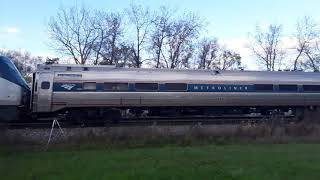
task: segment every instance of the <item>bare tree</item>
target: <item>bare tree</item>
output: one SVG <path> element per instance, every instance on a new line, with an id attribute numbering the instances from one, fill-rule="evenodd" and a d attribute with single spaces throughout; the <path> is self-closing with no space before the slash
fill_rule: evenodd
<path id="1" fill-rule="evenodd" d="M 172 26 L 172 17 L 174 12 L 168 7 L 164 6 L 162 6 L 159 11 L 155 18 L 152 22 L 153 28 L 152 26 L 153 31 L 151 33 L 150 53 L 151 53 L 154 59 L 156 64 L 155 65 L 156 68 L 164 67 L 165 66 L 161 63 L 162 61 L 160 60 L 164 58 L 163 53 L 165 46 L 166 41 L 169 36 L 170 29 Z"/>
<path id="2" fill-rule="evenodd" d="M 99 63 L 99 59 L 101 62 L 102 51 L 104 44 L 106 44 L 107 39 L 108 35 L 108 30 L 106 30 L 109 24 L 107 20 L 108 20 L 106 13 L 102 11 L 96 11 L 95 14 L 94 18 L 91 18 L 93 28 L 95 29 L 97 40 L 93 45 L 94 56 L 94 60 L 93 64 L 96 65 Z"/>
<path id="3" fill-rule="evenodd" d="M 96 13 L 94 23 L 93 23 L 95 28 L 98 32 L 98 39 L 99 39 L 94 47 L 94 49 L 96 53 L 95 63 L 93 64 L 98 64 L 98 60 L 102 58 L 104 62 L 104 64 L 117 64 L 119 60 L 117 55 L 119 50 L 120 40 L 121 37 L 123 32 L 122 25 L 122 21 L 121 14 L 117 13 L 110 13 L 108 14 L 100 11 Z"/>
<path id="4" fill-rule="evenodd" d="M 164 58 L 167 68 L 172 68 L 170 69 L 188 67 L 189 61 L 192 56 L 194 49 L 194 42 L 198 36 L 200 31 L 202 27 L 202 24 L 199 17 L 193 14 L 188 13 L 184 15 L 181 19 L 175 20 L 170 29 L 168 34 L 167 51 L 166 53 L 168 58 Z"/>
<path id="5" fill-rule="evenodd" d="M 295 48 L 297 53 L 297 55 L 294 61 L 293 70 L 298 70 L 299 67 L 305 70 L 311 70 L 315 72 L 319 72 L 320 60 L 319 36 L 320 35 L 318 24 L 315 23 L 311 17 L 305 17 L 297 22 L 297 31 L 295 35 L 295 38 L 297 42 L 297 44 Z"/>
<path id="6" fill-rule="evenodd" d="M 121 23 L 121 15 L 119 14 L 111 13 L 109 17 L 110 31 L 109 42 L 111 49 L 110 58 L 111 56 L 112 63 L 114 60 L 115 64 L 118 64 L 119 58 L 117 58 L 118 50 L 116 49 L 120 49 L 117 46 L 117 44 L 122 34 Z"/>
<path id="7" fill-rule="evenodd" d="M 295 48 L 297 52 L 296 58 L 294 60 L 293 70 L 295 71 L 299 69 L 297 68 L 303 64 L 303 62 L 304 56 L 308 56 L 307 57 L 311 62 L 311 65 L 315 63 L 312 63 L 314 61 L 312 57 L 311 52 L 312 48 L 315 43 L 315 42 L 319 36 L 319 31 L 315 28 L 317 28 L 317 24 L 309 17 L 305 17 L 302 19 L 297 21 L 297 30 L 295 35 L 294 35 L 297 42 L 297 44 Z"/>
<path id="8" fill-rule="evenodd" d="M 144 47 L 144 44 L 146 40 L 150 25 L 151 25 L 152 19 L 151 14 L 148 8 L 144 8 L 142 5 L 138 4 L 131 4 L 129 9 L 127 11 L 128 16 L 131 23 L 133 24 L 135 32 L 135 40 L 132 45 L 132 49 L 134 54 L 134 58 L 132 64 L 133 66 L 138 68 L 141 67 L 142 63 L 141 57 L 141 53 Z"/>
<path id="9" fill-rule="evenodd" d="M 128 63 L 134 58 L 134 51 L 131 46 L 130 46 L 125 43 L 121 43 L 120 46 L 117 51 L 117 59 L 119 60 L 118 62 L 118 66 L 125 66 L 132 67 L 132 63 Z"/>
<path id="10" fill-rule="evenodd" d="M 52 45 L 53 48 L 60 53 L 66 54 L 68 56 L 73 58 L 76 64 L 85 64 L 89 58 L 90 59 L 93 54 L 93 48 L 96 43 L 99 37 L 92 24 L 91 13 L 87 8 L 74 6 L 70 8 L 61 8 L 56 17 L 52 17 L 49 23 L 49 34 L 53 44 Z"/>
<path id="11" fill-rule="evenodd" d="M 214 61 L 213 66 L 215 69 L 224 70 L 233 70 L 240 69 L 241 67 L 241 58 L 240 54 L 234 52 L 230 50 L 224 49 L 223 49 L 220 56 L 217 60 L 218 61 Z"/>
<path id="12" fill-rule="evenodd" d="M 275 71 L 277 66 L 280 69 L 281 61 L 283 58 L 285 53 L 283 49 L 281 47 L 281 36 L 282 26 L 280 25 L 269 25 L 267 31 L 263 32 L 259 26 L 257 26 L 255 35 L 253 35 L 254 41 L 251 45 L 252 50 L 255 55 L 260 63 L 262 63 L 266 69 L 266 70 L 271 71 Z"/>
<path id="13" fill-rule="evenodd" d="M 225 48 L 226 47 L 221 47 L 218 42 L 217 39 L 210 39 L 204 38 L 204 39 L 200 41 L 199 45 L 198 56 L 199 57 L 198 64 L 198 68 L 201 69 L 208 69 L 227 70 L 231 70 L 240 69 L 241 67 L 241 57 L 239 54 Z"/>
<path id="14" fill-rule="evenodd" d="M 206 69 L 232 69 L 241 60 L 240 56 L 236 53 L 220 47 L 216 40 L 208 40 L 201 43 L 201 54 L 194 56 L 199 50 L 196 43 L 203 26 L 200 18 L 194 14 L 190 13 L 185 13 L 181 16 L 176 16 L 174 11 L 167 7 L 160 7 L 155 16 L 145 7 L 139 4 L 131 4 L 129 8 L 126 12 L 130 24 L 125 27 L 122 14 L 110 12 L 96 11 L 94 12 L 82 6 L 81 8 L 76 6 L 69 8 L 61 8 L 56 17 L 52 17 L 48 25 L 52 47 L 58 52 L 72 58 L 76 64 L 83 64 L 87 63 L 123 66 L 140 68 L 145 61 L 149 60 L 154 67 L 159 68 L 189 68 L 194 61 L 195 56 L 200 57 L 199 68 Z M 128 30 L 125 35 L 124 30 Z M 130 38 L 131 33 L 134 37 Z M 127 38 L 128 42 L 123 41 Z M 145 56 L 148 58 L 141 58 Z"/>
<path id="15" fill-rule="evenodd" d="M 306 70 L 311 70 L 315 72 L 320 72 L 320 51 L 319 42 L 317 41 L 318 42 L 314 42 L 314 46 L 309 49 L 307 49 L 305 50 L 305 54 L 307 58 L 307 60 L 303 62 L 302 63 L 302 67 Z"/>
<path id="16" fill-rule="evenodd" d="M 218 55 L 219 47 L 219 43 L 218 45 L 217 39 L 210 40 L 205 38 L 206 39 L 201 40 L 199 44 L 199 56 L 198 54 L 199 60 L 199 64 L 198 68 L 201 69 L 211 69 L 212 67 L 212 62 L 217 59 Z"/>
<path id="17" fill-rule="evenodd" d="M 135 67 L 133 63 L 132 65 L 132 59 L 134 58 L 134 54 L 133 51 L 132 46 L 127 44 L 123 42 L 118 46 L 116 46 L 114 50 L 116 54 L 115 55 L 115 63 L 111 62 L 111 59 L 107 58 L 102 58 L 104 59 L 100 62 L 98 63 L 101 65 L 112 65 L 114 64 L 119 67 L 125 67 L 123 66 L 131 67 Z"/>

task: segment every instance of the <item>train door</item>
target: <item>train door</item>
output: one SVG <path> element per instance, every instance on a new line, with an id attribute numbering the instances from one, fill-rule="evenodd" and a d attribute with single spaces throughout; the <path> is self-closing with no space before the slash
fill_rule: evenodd
<path id="1" fill-rule="evenodd" d="M 37 81 L 38 85 L 37 90 L 38 88 L 37 95 L 37 112 L 49 112 L 51 111 L 52 101 L 52 96 L 53 82 L 54 74 L 49 72 L 44 72 L 39 74 L 38 83 Z"/>

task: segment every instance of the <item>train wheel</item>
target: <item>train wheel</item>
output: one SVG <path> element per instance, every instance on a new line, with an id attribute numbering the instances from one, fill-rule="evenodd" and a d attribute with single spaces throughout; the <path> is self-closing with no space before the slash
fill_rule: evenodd
<path id="1" fill-rule="evenodd" d="M 304 108 L 296 108 L 295 111 L 295 115 L 298 123 L 299 122 L 304 121 L 305 117 L 305 115 L 304 110 L 305 112 Z"/>
<path id="2" fill-rule="evenodd" d="M 73 110 L 69 111 L 68 117 L 73 123 L 80 124 L 81 127 L 85 127 L 86 125 L 86 121 L 87 115 L 85 111 L 79 110 Z"/>
<path id="3" fill-rule="evenodd" d="M 109 110 L 108 109 L 105 113 L 104 111 L 103 117 L 104 122 L 105 120 L 105 124 L 116 124 L 120 121 L 121 121 L 122 118 L 121 111 L 117 109 L 113 109 Z"/>

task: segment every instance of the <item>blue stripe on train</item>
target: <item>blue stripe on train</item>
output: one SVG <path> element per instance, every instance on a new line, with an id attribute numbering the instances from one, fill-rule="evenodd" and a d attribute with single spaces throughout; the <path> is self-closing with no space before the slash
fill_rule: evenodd
<path id="1" fill-rule="evenodd" d="M 188 84 L 187 92 L 192 92 L 253 92 L 254 90 L 254 86 L 252 85 L 239 85 L 219 84 Z M 81 83 L 54 83 L 53 86 L 53 91 L 58 92 L 65 92 L 86 91 L 91 91 L 89 90 L 84 90 L 83 88 L 83 84 Z M 103 83 L 97 83 L 96 86 L 96 92 L 105 92 L 104 85 Z M 167 90 L 164 84 L 159 84 L 159 92 L 166 92 Z M 134 84 L 129 83 L 128 90 L 130 92 L 135 91 L 135 89 Z M 182 91 L 178 91 L 176 92 L 180 92 Z M 172 92 L 174 91 L 169 91 Z"/>

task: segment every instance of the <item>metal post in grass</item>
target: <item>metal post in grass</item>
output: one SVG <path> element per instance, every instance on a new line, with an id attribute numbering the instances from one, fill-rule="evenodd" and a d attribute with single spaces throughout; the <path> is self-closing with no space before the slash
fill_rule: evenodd
<path id="1" fill-rule="evenodd" d="M 57 126 L 58 126 L 60 131 L 63 136 L 65 136 L 64 132 L 61 127 L 57 119 L 55 118 L 52 123 L 52 125 L 49 137 L 47 142 L 46 149 L 47 150 L 51 141 L 51 139 L 54 127 Z"/>

